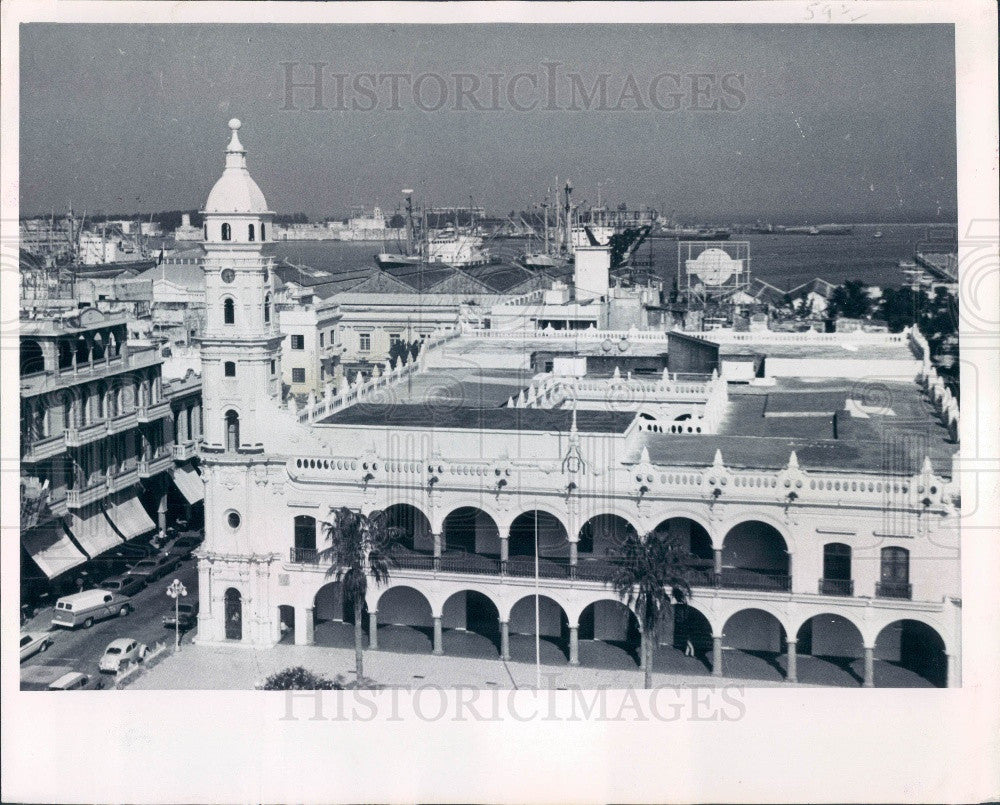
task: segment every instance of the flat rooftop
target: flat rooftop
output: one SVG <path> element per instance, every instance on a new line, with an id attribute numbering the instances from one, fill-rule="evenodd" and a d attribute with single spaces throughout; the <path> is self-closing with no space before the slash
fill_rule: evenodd
<path id="1" fill-rule="evenodd" d="M 653 463 L 705 466 L 711 464 L 716 450 L 721 450 L 725 465 L 739 468 L 780 469 L 787 465 L 790 452 L 794 450 L 802 469 L 833 471 L 877 471 L 912 475 L 920 471 L 925 456 L 929 456 L 936 474 L 951 477 L 951 457 L 958 448 L 915 383 L 900 381 L 872 381 L 780 379 L 773 387 L 729 387 L 729 405 L 717 435 L 686 435 L 644 434 L 644 442 Z M 780 412 L 779 416 L 768 416 L 768 412 Z M 638 460 L 639 450 L 631 459 Z"/>
<path id="2" fill-rule="evenodd" d="M 557 432 L 568 433 L 571 429 L 572 411 L 563 409 L 450 407 L 429 403 L 425 404 L 359 404 L 339 412 L 316 423 L 332 425 L 397 427 L 431 429 L 470 429 L 478 431 L 500 430 L 553 433 Z M 577 425 L 579 433 L 624 433 L 635 418 L 631 413 L 620 412 L 580 410 L 577 414 Z"/>

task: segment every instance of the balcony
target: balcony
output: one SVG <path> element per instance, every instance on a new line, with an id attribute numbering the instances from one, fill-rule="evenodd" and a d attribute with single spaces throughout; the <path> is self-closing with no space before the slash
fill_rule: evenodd
<path id="1" fill-rule="evenodd" d="M 908 583 L 898 582 L 878 582 L 876 585 L 876 597 L 881 598 L 904 599 L 908 600 L 912 598 L 912 585 Z"/>
<path id="2" fill-rule="evenodd" d="M 126 413 L 121 413 L 108 419 L 106 431 L 108 435 L 118 434 L 137 427 L 137 413 L 133 411 Z"/>
<path id="3" fill-rule="evenodd" d="M 290 550 L 290 562 L 298 564 L 317 564 L 318 560 L 318 551 L 313 548 L 300 548 L 292 547 Z"/>
<path id="4" fill-rule="evenodd" d="M 65 442 L 68 447 L 80 447 L 98 440 L 106 436 L 108 431 L 107 424 L 104 419 L 83 426 L 72 428 L 68 428 L 65 432 Z"/>
<path id="5" fill-rule="evenodd" d="M 114 470 L 109 470 L 108 479 L 108 489 L 109 493 L 114 493 L 128 488 L 139 482 L 139 473 L 138 466 L 127 466 L 115 473 Z"/>
<path id="6" fill-rule="evenodd" d="M 739 589 L 774 592 L 791 592 L 791 577 L 785 574 L 738 568 L 723 568 L 722 573 L 716 577 L 715 585 L 725 589 Z"/>
<path id="7" fill-rule="evenodd" d="M 139 407 L 136 413 L 139 422 L 148 423 L 167 417 L 171 414 L 170 404 L 168 400 L 164 400 L 159 402 Z"/>
<path id="8" fill-rule="evenodd" d="M 854 593 L 854 583 L 853 579 L 841 579 L 819 578 L 818 592 L 822 595 L 835 596 L 852 596 Z"/>
<path id="9" fill-rule="evenodd" d="M 198 454 L 198 443 L 192 439 L 172 445 L 172 451 L 173 459 L 180 462 L 188 460 L 194 457 Z"/>
<path id="10" fill-rule="evenodd" d="M 96 475 L 83 487 L 67 490 L 66 497 L 66 506 L 71 509 L 78 509 L 101 500 L 109 494 L 109 487 L 107 478 L 102 475 Z"/>
<path id="11" fill-rule="evenodd" d="M 139 460 L 138 465 L 138 473 L 141 478 L 149 478 L 167 470 L 173 465 L 173 453 L 169 448 L 163 447 L 156 451 L 156 453 L 148 459 L 144 458 Z"/>
<path id="12" fill-rule="evenodd" d="M 36 439 L 24 445 L 24 452 L 21 458 L 22 462 L 29 463 L 38 462 L 59 454 L 65 451 L 66 446 L 66 442 L 62 434 Z"/>

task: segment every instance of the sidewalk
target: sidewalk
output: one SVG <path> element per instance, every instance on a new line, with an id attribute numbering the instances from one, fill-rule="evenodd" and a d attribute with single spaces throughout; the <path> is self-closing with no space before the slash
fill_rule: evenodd
<path id="1" fill-rule="evenodd" d="M 267 676 L 288 667 L 301 665 L 311 671 L 333 678 L 339 674 L 352 681 L 355 657 L 353 649 L 279 644 L 272 648 L 258 650 L 249 647 L 184 645 L 180 653 L 166 657 L 154 667 L 138 676 L 128 689 L 156 690 L 177 689 L 218 690 L 251 690 Z M 407 687 L 436 686 L 441 688 L 470 687 L 482 689 L 535 688 L 536 673 L 534 664 L 483 659 L 366 650 L 364 656 L 365 674 L 383 687 Z M 643 673 L 637 669 L 630 671 L 542 665 L 542 688 L 572 687 L 583 689 L 606 688 L 643 688 Z M 654 686 L 699 687 L 734 685 L 745 687 L 786 687 L 789 683 L 702 676 L 688 676 L 654 673 Z"/>

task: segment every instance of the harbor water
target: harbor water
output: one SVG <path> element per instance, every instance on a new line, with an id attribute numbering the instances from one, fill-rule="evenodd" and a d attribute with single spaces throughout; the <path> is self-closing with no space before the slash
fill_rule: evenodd
<path id="1" fill-rule="evenodd" d="M 839 285 L 846 280 L 861 280 L 870 285 L 886 286 L 903 284 L 907 279 L 899 269 L 899 261 L 912 260 L 916 251 L 946 252 L 955 249 L 954 227 L 920 224 L 883 224 L 879 225 L 856 225 L 850 234 L 837 235 L 779 234 L 733 234 L 732 241 L 748 241 L 751 276 L 786 290 L 818 277 Z M 384 248 L 381 242 L 309 241 L 280 241 L 275 244 L 276 255 L 293 263 L 337 273 L 373 265 L 374 255 Z M 637 253 L 640 258 L 652 257 L 653 264 L 668 289 L 677 275 L 677 241 L 656 239 L 643 244 Z M 525 241 L 511 239 L 488 242 L 490 252 L 505 261 L 513 260 L 526 250 Z M 399 244 L 384 244 L 396 250 Z"/>

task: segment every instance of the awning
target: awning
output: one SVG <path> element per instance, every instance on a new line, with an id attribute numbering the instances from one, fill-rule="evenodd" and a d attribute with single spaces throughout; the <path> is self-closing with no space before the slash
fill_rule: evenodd
<path id="1" fill-rule="evenodd" d="M 191 468 L 183 466 L 177 466 L 173 476 L 173 482 L 188 503 L 192 505 L 204 499 L 204 485 L 199 475 Z"/>
<path id="2" fill-rule="evenodd" d="M 52 579 L 70 569 L 87 561 L 87 557 L 79 551 L 71 541 L 58 521 L 52 521 L 22 533 L 22 543 L 35 562 L 48 578 Z"/>
<path id="3" fill-rule="evenodd" d="M 69 528 L 74 538 L 89 556 L 90 558 L 94 558 L 105 552 L 122 544 L 122 540 L 115 532 L 101 511 L 97 510 L 95 514 L 86 517 L 82 517 L 74 513 Z"/>
<path id="4" fill-rule="evenodd" d="M 109 506 L 105 511 L 108 518 L 127 541 L 154 531 L 157 527 L 145 510 L 141 503 L 136 496 L 130 495 L 121 501 L 115 506 Z"/>

